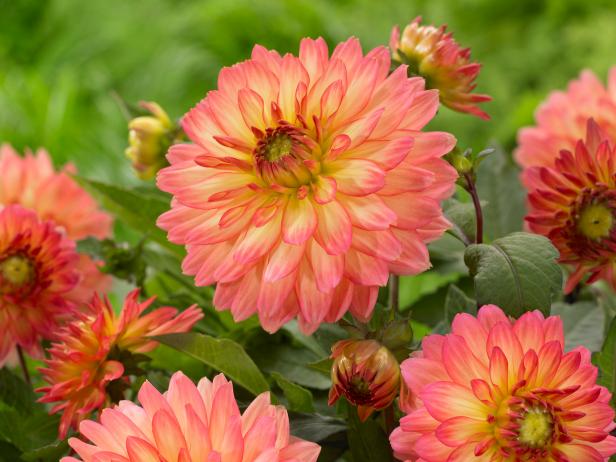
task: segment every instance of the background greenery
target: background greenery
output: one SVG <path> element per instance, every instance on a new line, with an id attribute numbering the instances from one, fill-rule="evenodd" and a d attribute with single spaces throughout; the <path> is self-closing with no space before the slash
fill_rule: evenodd
<path id="1" fill-rule="evenodd" d="M 296 52 L 301 37 L 322 35 L 331 45 L 352 35 L 358 36 L 366 49 L 387 43 L 392 24 L 402 25 L 421 13 L 425 20 L 436 24 L 447 23 L 461 44 L 472 47 L 474 57 L 485 65 L 479 80 L 479 91 L 493 95 L 494 102 L 486 105 L 494 120 L 488 123 L 444 110 L 433 125 L 455 133 L 464 145 L 480 148 L 492 138 L 510 148 L 514 145 L 516 129 L 531 122 L 534 107 L 552 88 L 561 88 L 584 67 L 592 68 L 603 78 L 613 61 L 613 45 L 616 41 L 616 4 L 611 0 L 385 0 L 87 0 L 0 0 L 0 141 L 7 141 L 19 148 L 46 146 L 59 164 L 72 159 L 87 176 L 127 183 L 134 181 L 122 154 L 126 143 L 125 121 L 111 94 L 116 92 L 129 101 L 152 99 L 158 101 L 178 118 L 214 87 L 220 67 L 247 58 L 255 42 L 285 52 Z"/>

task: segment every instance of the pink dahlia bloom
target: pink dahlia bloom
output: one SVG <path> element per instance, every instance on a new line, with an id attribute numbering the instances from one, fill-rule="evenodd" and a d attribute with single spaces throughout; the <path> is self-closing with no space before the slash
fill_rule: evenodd
<path id="1" fill-rule="evenodd" d="M 399 460 L 423 462 L 466 462 L 472 460 L 491 462 L 520 461 L 553 462 L 603 462 L 616 452 L 616 438 L 608 433 L 614 429 L 614 412 L 609 403 L 611 395 L 606 388 L 596 385 L 597 369 L 591 364 L 589 351 L 581 346 L 565 354 L 562 321 L 557 317 L 544 318 L 539 311 L 529 312 L 516 321 L 509 318 L 497 306 L 487 305 L 482 308 L 476 318 L 468 314 L 458 314 L 453 322 L 451 335 L 430 335 L 422 341 L 423 350 L 415 353 L 401 365 L 402 375 L 411 395 L 405 404 L 407 413 L 389 439 Z"/>
<path id="2" fill-rule="evenodd" d="M 53 222 L 39 220 L 34 212 L 17 205 L 11 205 L 0 209 L 0 368 L 14 347 L 19 345 L 32 355 L 38 356 L 41 352 L 40 339 L 52 339 L 60 323 L 64 321 L 82 304 L 86 302 L 78 288 L 82 276 L 78 269 L 79 258 L 75 248 L 75 244 L 56 228 Z"/>
<path id="3" fill-rule="evenodd" d="M 203 377 L 197 386 L 181 372 L 177 372 L 172 376 L 168 391 L 161 395 L 147 380 L 141 387 L 138 397 L 142 407 L 124 400 L 116 407 L 103 410 L 99 423 L 88 421 L 81 422 L 80 432 L 93 443 L 88 444 L 77 438 L 70 438 L 69 443 L 84 462 L 114 461 L 135 462 L 158 461 L 183 462 L 316 462 L 320 449 L 319 445 L 290 436 L 287 412 L 283 407 L 270 405 L 269 393 L 264 393 L 257 397 L 241 415 L 234 397 L 232 385 L 221 373 L 212 382 Z M 64 457 L 61 462 L 76 462 L 80 460 L 73 457 Z"/>
<path id="4" fill-rule="evenodd" d="M 552 93 L 548 98 L 538 109 L 535 116 L 538 125 L 521 129 L 518 135 L 518 147 L 514 154 L 517 161 L 524 169 L 533 166 L 541 166 L 552 167 L 554 161 L 562 149 L 574 151 L 577 141 L 585 138 L 587 120 L 592 117 L 598 124 L 612 139 L 616 139 L 616 66 L 610 70 L 607 88 L 601 83 L 594 73 L 588 70 L 583 71 L 578 79 L 571 81 L 566 92 L 558 91 Z"/>
<path id="5" fill-rule="evenodd" d="M 129 378 L 125 376 L 125 366 L 122 361 L 137 353 L 148 353 L 159 344 L 150 337 L 165 334 L 187 332 L 203 317 L 202 311 L 194 305 L 181 312 L 172 307 L 160 307 L 143 314 L 151 306 L 155 297 L 139 303 L 139 290 L 133 290 L 126 298 L 120 314 L 116 314 L 108 299 L 95 296 L 87 313 L 77 313 L 73 321 L 65 325 L 59 330 L 56 342 L 48 349 L 49 357 L 45 362 L 47 367 L 39 369 L 48 385 L 37 390 L 46 394 L 39 401 L 47 403 L 56 403 L 50 413 L 62 412 L 59 430 L 59 437 L 64 439 L 70 427 L 77 428 L 79 423 L 94 411 L 108 404 L 114 399 L 120 400 L 130 383 Z M 110 383 L 115 381 L 113 390 L 117 396 L 110 396 Z"/>
<path id="6" fill-rule="evenodd" d="M 335 322 L 349 309 L 359 320 L 367 320 L 373 310 L 379 287 L 386 284 L 389 273 L 416 274 L 430 267 L 426 243 L 440 236 L 449 225 L 439 203 L 452 192 L 456 173 L 441 157 L 452 149 L 456 140 L 448 133 L 420 131 L 438 110 L 438 91 L 425 91 L 423 78 L 408 78 L 405 65 L 389 75 L 390 57 L 386 47 L 377 48 L 364 56 L 357 38 L 338 45 L 330 58 L 324 40 L 303 39 L 298 58 L 255 46 L 251 59 L 221 71 L 217 88 L 183 118 L 183 128 L 194 144 L 174 144 L 167 155 L 171 166 L 159 172 L 158 187 L 173 194 L 172 210 L 162 215 L 158 222 L 173 242 L 186 245 L 188 255 L 183 264 L 184 273 L 194 275 L 198 286 L 217 284 L 214 305 L 219 309 L 230 309 L 237 322 L 257 312 L 264 328 L 272 333 L 297 315 L 302 330 L 309 334 L 323 322 Z"/>
<path id="7" fill-rule="evenodd" d="M 78 240 L 91 236 L 103 239 L 111 234 L 112 217 L 99 210 L 97 203 L 68 175 L 77 172 L 72 165 L 66 166 L 61 172 L 55 172 L 47 151 L 40 149 L 34 154 L 27 152 L 24 157 L 19 156 L 9 144 L 0 145 L 0 205 L 18 204 L 35 211 L 41 220 L 51 220 L 63 228 L 71 239 Z"/>

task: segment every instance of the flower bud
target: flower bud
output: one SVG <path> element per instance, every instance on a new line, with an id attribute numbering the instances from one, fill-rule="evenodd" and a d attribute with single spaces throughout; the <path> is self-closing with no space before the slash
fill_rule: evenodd
<path id="1" fill-rule="evenodd" d="M 425 79 L 427 89 L 439 89 L 439 97 L 442 104 L 456 111 L 468 113 L 486 120 L 490 117 L 476 105 L 478 103 L 490 101 L 491 97 L 487 95 L 472 93 L 481 65 L 471 61 L 470 48 L 462 49 L 454 39 L 451 33 L 446 33 L 446 26 L 437 27 L 430 25 L 421 25 L 421 16 L 406 26 L 401 35 L 398 27 L 393 28 L 390 40 L 390 46 L 394 63 L 407 65 L 409 74 L 421 76 Z"/>
<path id="2" fill-rule="evenodd" d="M 364 421 L 376 410 L 384 409 L 390 405 L 398 394 L 400 383 L 400 370 L 398 362 L 390 351 L 375 340 L 344 340 L 336 343 L 332 348 L 332 357 L 334 361 L 331 372 L 332 386 L 329 396 L 329 405 L 333 404 L 342 396 L 358 408 L 358 413 L 360 420 Z"/>
<path id="3" fill-rule="evenodd" d="M 126 155 L 132 162 L 133 167 L 138 177 L 145 180 L 153 178 L 157 172 L 167 164 L 165 157 L 166 151 L 175 140 L 178 130 L 171 121 L 165 111 L 156 102 L 142 102 L 140 106 L 149 111 L 151 115 L 136 117 L 129 122 L 129 146 L 125 151 Z"/>

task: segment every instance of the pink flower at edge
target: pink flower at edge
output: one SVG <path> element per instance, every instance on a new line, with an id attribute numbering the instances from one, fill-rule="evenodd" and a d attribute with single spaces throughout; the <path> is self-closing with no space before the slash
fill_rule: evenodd
<path id="1" fill-rule="evenodd" d="M 211 382 L 206 378 L 201 379 L 197 386 L 181 372 L 176 372 L 171 379 L 168 391 L 161 395 L 147 380 L 142 386 L 138 396 L 141 406 L 125 400 L 115 407 L 102 410 L 100 423 L 89 421 L 81 422 L 80 429 L 83 436 L 92 441 L 92 445 L 72 437 L 68 442 L 81 458 L 64 457 L 61 462 L 95 462 L 105 460 L 136 462 L 153 461 L 206 462 L 316 462 L 320 449 L 319 445 L 290 436 L 288 416 L 284 407 L 271 405 L 269 393 L 260 394 L 241 414 L 234 397 L 233 386 L 221 373 Z"/>
<path id="2" fill-rule="evenodd" d="M 364 55 L 357 39 L 353 38 L 337 46 L 330 58 L 324 40 L 303 39 L 298 56 L 283 55 L 256 45 L 249 60 L 221 70 L 217 90 L 211 92 L 183 118 L 183 129 L 194 144 L 175 144 L 168 153 L 169 166 L 158 173 L 158 186 L 173 195 L 172 209 L 160 217 L 157 224 L 168 232 L 169 241 L 186 246 L 188 253 L 182 267 L 201 287 L 217 283 L 214 304 L 218 309 L 229 309 L 237 322 L 257 313 L 263 328 L 272 333 L 296 316 L 303 333 L 314 332 L 322 322 L 335 322 L 350 310 L 360 321 L 369 319 L 380 287 L 386 284 L 389 274 L 418 274 L 430 267 L 426 243 L 438 238 L 449 225 L 442 212 L 440 202 L 452 193 L 457 173 L 441 158 L 455 146 L 455 138 L 447 133 L 421 131 L 439 109 L 438 91 L 424 90 L 423 78 L 408 78 L 406 66 L 401 66 L 389 76 L 390 58 L 387 48 L 377 48 Z"/>
<path id="3" fill-rule="evenodd" d="M 519 320 L 511 320 L 497 306 L 485 305 L 476 318 L 467 314 L 458 314 L 452 323 L 452 333 L 447 335 L 431 335 L 423 339 L 421 350 L 402 363 L 402 375 L 411 396 L 404 404 L 407 415 L 401 419 L 400 426 L 389 437 L 397 459 L 415 462 L 465 462 L 469 461 L 502 462 L 515 460 L 542 462 L 603 462 L 616 452 L 616 438 L 609 433 L 615 428 L 614 412 L 609 403 L 612 394 L 605 388 L 596 384 L 597 370 L 590 361 L 590 352 L 581 346 L 565 354 L 562 320 L 553 316 L 546 319 L 537 311 L 525 313 Z"/>

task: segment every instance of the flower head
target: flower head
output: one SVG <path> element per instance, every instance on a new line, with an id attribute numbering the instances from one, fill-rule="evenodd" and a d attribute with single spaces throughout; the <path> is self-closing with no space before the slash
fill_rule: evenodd
<path id="1" fill-rule="evenodd" d="M 149 111 L 151 115 L 136 117 L 129 122 L 129 146 L 125 152 L 127 156 L 132 162 L 136 174 L 142 179 L 152 179 L 160 169 L 167 165 L 165 154 L 167 150 L 177 136 L 177 129 L 171 121 L 165 111 L 156 102 L 142 102 L 140 106 Z"/>
<path id="2" fill-rule="evenodd" d="M 588 284 L 603 278 L 616 289 L 616 147 L 609 141 L 595 122 L 591 118 L 588 122 L 586 141 L 579 140 L 573 153 L 563 149 L 550 166 L 537 166 L 526 168 L 525 176 L 529 194 L 528 198 L 529 210 L 526 220 L 531 231 L 547 236 L 559 250 L 561 263 L 574 265 L 574 270 L 567 281 L 565 292 L 570 293 L 586 274 L 590 274 Z"/>
<path id="3" fill-rule="evenodd" d="M 490 115 L 478 108 L 477 103 L 491 101 L 488 95 L 472 93 L 476 86 L 474 82 L 479 73 L 481 65 L 471 61 L 470 48 L 462 49 L 453 38 L 452 33 L 446 33 L 446 26 L 437 27 L 430 25 L 421 25 L 421 16 L 417 18 L 407 25 L 401 35 L 398 26 L 393 28 L 390 39 L 390 47 L 394 62 L 408 65 L 408 70 L 411 75 L 418 75 L 426 79 L 426 88 L 438 89 L 441 102 L 450 109 L 471 114 L 487 120 Z"/>
<path id="4" fill-rule="evenodd" d="M 62 233 L 57 230 L 52 222 L 41 222 L 33 212 L 18 205 L 11 205 L 0 209 L 0 367 L 9 353 L 17 344 L 33 355 L 40 355 L 40 339 L 52 339 L 59 324 L 64 320 L 82 303 L 86 302 L 76 290 L 82 278 L 78 268 L 79 257 L 75 250 L 75 244 Z"/>
<path id="5" fill-rule="evenodd" d="M 320 449 L 319 445 L 290 436 L 288 415 L 284 407 L 271 405 L 268 392 L 259 395 L 242 414 L 238 408 L 231 385 L 221 373 L 211 381 L 203 377 L 197 386 L 181 372 L 176 372 L 171 379 L 168 391 L 161 395 L 147 380 L 141 387 L 138 397 L 142 407 L 124 400 L 116 407 L 102 410 L 100 423 L 85 421 L 80 424 L 80 432 L 94 444 L 88 444 L 77 438 L 70 438 L 69 443 L 84 462 L 95 462 L 101 460 L 120 460 L 129 462 L 154 461 L 203 462 L 207 461 L 252 462 L 316 462 Z M 64 457 L 61 462 L 79 462 L 75 457 Z"/>
<path id="6" fill-rule="evenodd" d="M 45 361 L 47 367 L 41 370 L 44 379 L 50 385 L 37 390 L 45 393 L 40 402 L 60 402 L 52 409 L 52 413 L 63 411 L 59 432 L 61 438 L 65 437 L 70 426 L 76 428 L 78 423 L 95 410 L 109 404 L 112 398 L 108 388 L 112 382 L 117 381 L 115 389 L 121 392 L 128 383 L 125 377 L 125 366 L 121 360 L 131 354 L 150 352 L 158 343 L 148 338 L 157 335 L 188 331 L 204 315 L 195 305 L 178 314 L 176 308 L 162 307 L 141 315 L 154 302 L 153 298 L 141 303 L 138 300 L 139 291 L 135 290 L 127 296 L 120 314 L 116 315 L 108 300 L 95 296 L 88 312 L 79 313 L 76 320 L 61 329 L 58 340 L 49 350 L 51 357 Z"/>
<path id="7" fill-rule="evenodd" d="M 538 109 L 535 116 L 537 123 L 535 127 L 524 128 L 518 132 L 518 147 L 514 154 L 517 161 L 524 169 L 534 166 L 541 166 L 552 167 L 562 148 L 573 152 L 579 140 L 585 138 L 588 119 L 593 118 L 603 131 L 613 139 L 616 139 L 616 66 L 610 70 L 607 89 L 590 70 L 583 71 L 578 80 L 571 81 L 566 92 L 558 91 L 552 93 L 548 98 Z M 521 179 L 526 183 L 524 172 Z"/>
<path id="8" fill-rule="evenodd" d="M 516 321 L 510 319 L 497 306 L 487 305 L 480 309 L 477 318 L 465 313 L 455 316 L 450 335 L 432 335 L 424 338 L 421 350 L 401 364 L 403 378 L 414 398 L 399 426 L 389 438 L 399 460 L 412 461 L 449 462 L 474 460 L 497 462 L 513 461 L 558 462 L 606 461 L 616 450 L 616 438 L 609 435 L 614 427 L 614 413 L 609 403 L 611 395 L 606 388 L 596 385 L 597 369 L 591 364 L 589 351 L 581 346 L 565 354 L 562 321 L 557 317 L 544 318 L 539 311 L 526 313 Z"/>
<path id="9" fill-rule="evenodd" d="M 159 171 L 158 186 L 173 195 L 172 210 L 162 215 L 158 222 L 173 242 L 186 245 L 189 254 L 182 265 L 185 273 L 195 275 L 197 285 L 217 284 L 214 305 L 219 309 L 230 309 L 237 321 L 258 312 L 262 326 L 271 333 L 297 315 L 303 332 L 313 332 L 323 322 L 335 322 L 349 309 L 358 319 L 367 320 L 373 310 L 379 286 L 386 284 L 389 273 L 416 274 L 430 267 L 425 243 L 440 236 L 448 226 L 439 203 L 452 192 L 457 173 L 441 158 L 456 142 L 450 134 L 420 131 L 438 110 L 438 92 L 424 90 L 423 78 L 407 78 L 405 65 L 388 76 L 390 59 L 386 48 L 377 48 L 364 56 L 356 38 L 339 45 L 330 58 L 324 40 L 303 39 L 298 58 L 255 46 L 251 59 L 220 71 L 218 89 L 212 92 L 182 119 L 184 131 L 195 144 L 175 144 L 167 154 L 171 166 Z"/>
<path id="10" fill-rule="evenodd" d="M 47 151 L 39 150 L 34 154 L 28 152 L 22 158 L 7 144 L 0 146 L 0 205 L 19 204 L 26 208 L 34 210 L 41 220 L 50 220 L 62 227 L 71 239 L 79 240 L 90 236 L 100 238 L 108 237 L 111 232 L 112 219 L 109 215 L 99 210 L 97 203 L 68 175 L 75 172 L 74 166 L 70 165 L 60 172 L 55 172 Z"/>
<path id="11" fill-rule="evenodd" d="M 400 386 L 400 369 L 397 360 L 387 348 L 375 340 L 344 340 L 336 343 L 332 348 L 332 357 L 334 361 L 331 372 L 332 386 L 329 396 L 329 405 L 333 404 L 343 395 L 349 402 L 357 406 L 359 416 L 362 421 L 366 420 L 374 410 L 380 410 L 390 405 L 397 396 Z"/>

